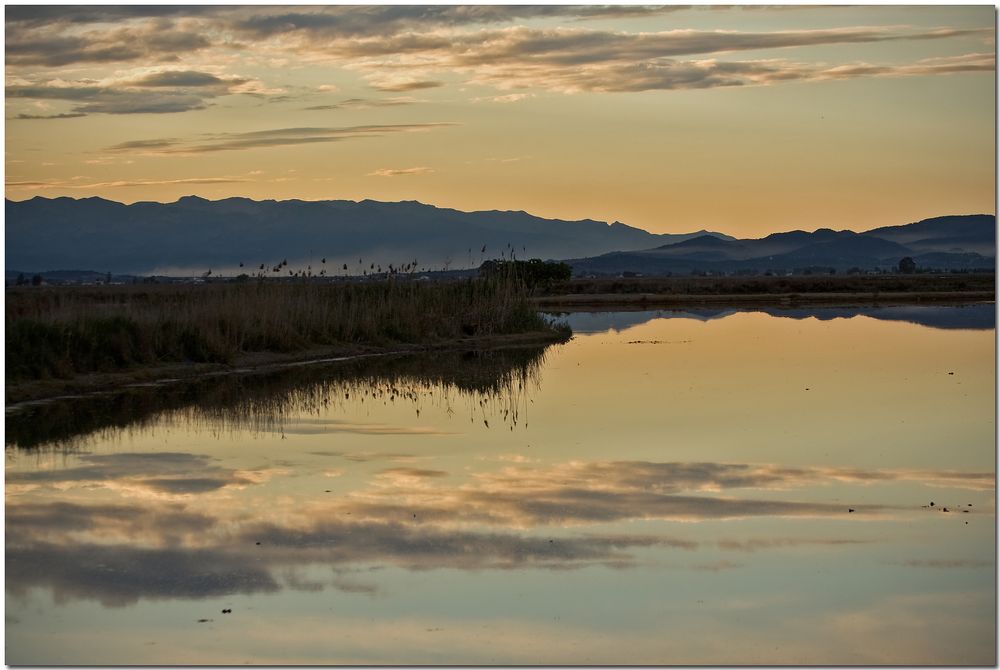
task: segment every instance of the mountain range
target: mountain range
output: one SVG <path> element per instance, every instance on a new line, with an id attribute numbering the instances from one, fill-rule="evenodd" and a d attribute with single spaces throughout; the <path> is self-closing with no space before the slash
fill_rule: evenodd
<path id="1" fill-rule="evenodd" d="M 214 201 L 188 195 L 172 203 L 139 202 L 128 205 L 96 197 L 77 199 L 64 197 L 5 202 L 6 267 L 28 272 L 80 269 L 117 273 L 194 275 L 211 269 L 217 274 L 254 273 L 262 264 L 267 270 L 287 259 L 287 269 L 327 268 L 329 274 L 360 273 L 363 269 L 416 262 L 416 268 L 451 269 L 478 267 L 483 260 L 502 256 L 567 260 L 576 275 L 610 275 L 633 272 L 651 275 L 699 272 L 788 271 L 805 268 L 894 268 L 903 257 L 912 257 L 918 266 L 946 269 L 994 268 L 996 242 L 995 215 L 946 216 L 861 232 L 823 228 L 776 233 L 757 239 L 741 239 L 705 230 L 683 234 L 655 234 L 617 222 L 549 220 L 519 211 L 459 211 L 415 202 L 264 200 L 233 198 Z"/>
<path id="2" fill-rule="evenodd" d="M 769 271 L 786 272 L 810 268 L 833 268 L 841 272 L 855 267 L 864 270 L 895 268 L 903 257 L 912 257 L 918 267 L 941 269 L 983 269 L 995 267 L 996 231 L 995 215 L 939 216 L 909 224 L 877 228 L 863 232 L 822 228 L 810 233 L 800 230 L 772 234 L 759 239 L 726 239 L 704 235 L 639 251 L 618 251 L 592 257 L 568 259 L 576 275 L 604 275 L 631 272 L 652 275 L 712 272 Z"/>
<path id="3" fill-rule="evenodd" d="M 356 274 L 370 265 L 402 265 L 417 260 L 418 267 L 455 269 L 479 266 L 483 260 L 514 252 L 517 257 L 547 259 L 597 255 L 611 251 L 636 250 L 703 237 L 734 238 L 702 230 L 688 235 L 655 234 L 617 222 L 609 224 L 592 220 L 569 221 L 540 218 L 521 211 L 464 212 L 415 202 L 264 200 L 234 198 L 212 201 L 189 195 L 171 203 L 139 202 L 128 205 L 95 197 L 82 199 L 37 197 L 24 201 L 6 200 L 6 267 L 30 271 L 79 269 L 141 274 L 198 274 L 213 268 L 216 274 L 240 272 L 240 262 L 249 271 L 287 261 L 289 268 L 318 268 L 323 257 L 331 274 L 340 274 L 343 263 Z"/>

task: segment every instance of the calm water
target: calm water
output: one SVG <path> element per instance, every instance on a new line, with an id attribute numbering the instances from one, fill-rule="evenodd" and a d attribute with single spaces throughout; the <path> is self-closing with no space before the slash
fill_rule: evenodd
<path id="1" fill-rule="evenodd" d="M 567 345 L 474 355 L 368 359 L 247 378 L 220 378 L 8 411 L 6 461 L 6 662 L 13 664 L 218 663 L 621 664 L 995 664 L 995 321 L 993 305 L 963 308 L 892 308 L 872 310 L 634 312 L 569 315 L 577 336 Z"/>

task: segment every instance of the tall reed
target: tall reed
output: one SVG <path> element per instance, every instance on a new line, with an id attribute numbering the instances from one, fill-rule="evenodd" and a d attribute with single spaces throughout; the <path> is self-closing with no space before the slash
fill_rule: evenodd
<path id="1" fill-rule="evenodd" d="M 7 382 L 119 369 L 135 365 L 174 361 L 231 362 L 240 354 L 251 352 L 292 352 L 325 345 L 389 345 L 395 343 L 425 343 L 457 338 L 550 330 L 549 326 L 530 305 L 524 285 L 512 274 L 453 282 L 428 282 L 394 279 L 377 282 L 311 283 L 258 282 L 193 285 L 152 285 L 8 289 L 6 303 Z"/>

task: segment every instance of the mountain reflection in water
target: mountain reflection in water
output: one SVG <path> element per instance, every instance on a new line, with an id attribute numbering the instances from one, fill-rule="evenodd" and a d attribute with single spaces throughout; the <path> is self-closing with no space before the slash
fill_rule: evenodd
<path id="1" fill-rule="evenodd" d="M 900 321 L 933 328 L 983 330 L 996 328 L 996 303 L 976 303 L 961 305 L 915 305 L 825 307 L 819 306 L 785 307 L 722 308 L 700 307 L 695 308 L 643 310 L 620 312 L 586 312 L 557 313 L 560 319 L 567 322 L 576 333 L 618 332 L 657 319 L 679 318 L 706 321 L 725 318 L 738 313 L 758 312 L 777 317 L 796 319 L 813 318 L 822 321 L 834 319 L 848 319 L 860 316 L 887 321 Z"/>

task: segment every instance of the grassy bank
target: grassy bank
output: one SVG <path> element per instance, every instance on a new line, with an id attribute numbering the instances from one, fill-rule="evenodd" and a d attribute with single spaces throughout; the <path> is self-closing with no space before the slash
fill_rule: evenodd
<path id="1" fill-rule="evenodd" d="M 181 362 L 208 363 L 235 363 L 248 354 L 263 352 L 288 353 L 338 345 L 388 348 L 395 344 L 425 344 L 462 338 L 486 338 L 515 333 L 554 332 L 528 301 L 526 288 L 515 276 L 504 276 L 481 280 L 441 283 L 390 281 L 375 283 L 314 284 L 261 283 L 170 286 L 118 286 L 8 289 L 6 296 L 6 384 L 45 379 L 69 379 L 81 375 Z"/>

